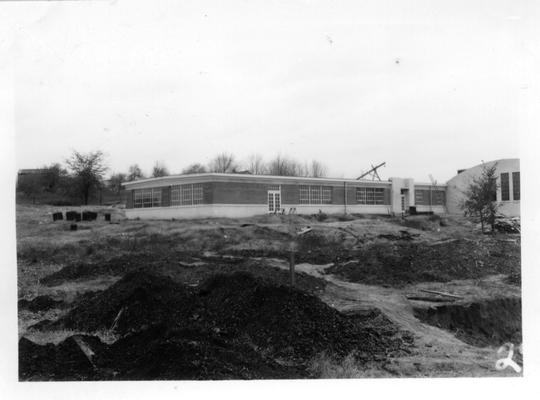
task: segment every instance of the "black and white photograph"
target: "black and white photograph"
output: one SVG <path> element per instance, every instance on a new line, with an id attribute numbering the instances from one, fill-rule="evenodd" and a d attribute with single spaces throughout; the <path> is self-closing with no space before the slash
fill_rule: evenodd
<path id="1" fill-rule="evenodd" d="M 538 112 L 537 79 L 540 3 L 533 1 L 145 1 L 106 0 L 100 1 L 9 1 L 0 3 L 1 48 L 1 105 L 6 107 L 7 144 L 3 149 L 7 173 L 4 198 L 13 213 L 2 221 L 12 227 L 4 269 L 11 271 L 3 283 L 9 292 L 10 346 L 16 360 L 9 368 L 22 391 L 39 382 L 181 382 L 252 381 L 354 383 L 370 382 L 435 381 L 439 378 L 478 378 L 467 382 L 504 378 L 507 386 L 520 385 L 539 364 L 528 351 L 527 326 L 536 322 L 522 298 L 522 281 L 533 293 L 538 282 L 521 274 L 537 261 L 523 254 L 522 241 L 533 248 L 538 222 L 521 203 L 539 180 L 527 167 L 534 153 L 532 111 Z"/>

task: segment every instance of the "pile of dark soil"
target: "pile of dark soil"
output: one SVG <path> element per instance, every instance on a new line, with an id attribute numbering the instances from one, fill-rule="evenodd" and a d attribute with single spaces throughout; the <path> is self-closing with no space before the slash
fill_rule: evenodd
<path id="1" fill-rule="evenodd" d="M 310 232 L 297 238 L 298 250 L 296 257 L 297 261 L 318 264 L 324 264 L 332 262 L 339 262 L 340 260 L 349 259 L 351 255 L 351 251 L 346 244 L 348 235 L 344 232 L 339 232 L 334 236 L 324 235 L 314 231 Z"/>
<path id="2" fill-rule="evenodd" d="M 56 346 L 52 344 L 38 345 L 24 338 L 19 340 L 19 379 L 25 380 L 115 380 L 187 379 L 191 380 L 212 379 L 289 379 L 307 377 L 306 371 L 299 367 L 281 365 L 269 358 L 264 357 L 245 343 L 225 341 L 214 332 L 191 328 L 185 329 L 170 329 L 162 325 L 156 325 L 126 336 L 111 345 L 107 345 L 95 336 L 83 335 L 73 335 Z"/>
<path id="3" fill-rule="evenodd" d="M 103 377 L 95 367 L 91 359 L 81 348 L 79 344 L 81 339 L 91 347 L 93 352 L 103 352 L 106 346 L 97 337 L 82 335 L 75 335 L 68 338 L 56 346 L 52 344 L 40 345 L 34 343 L 24 337 L 19 340 L 19 379 L 24 380 L 78 380 L 97 379 Z"/>
<path id="4" fill-rule="evenodd" d="M 489 238 L 478 242 L 460 239 L 438 244 L 432 244 L 397 241 L 386 243 L 374 243 L 363 248 L 358 254 L 353 262 L 338 263 L 325 271 L 339 276 L 346 280 L 353 282 L 361 282 L 366 284 L 400 286 L 411 283 L 426 282 L 445 282 L 456 279 L 477 279 L 492 274 L 508 274 L 520 272 L 520 249 L 519 244 Z"/>
<path id="5" fill-rule="evenodd" d="M 92 332 L 111 329 L 120 334 L 125 334 L 131 331 L 137 331 L 152 324 L 171 323 L 178 321 L 188 320 L 200 305 L 197 298 L 188 287 L 180 285 L 165 277 L 142 271 L 131 272 L 103 292 L 97 292 L 92 295 L 87 295 L 76 301 L 76 306 L 51 326 L 83 331 Z"/>
<path id="6" fill-rule="evenodd" d="M 269 379 L 299 378 L 306 376 L 306 372 L 301 368 L 279 364 L 271 358 L 266 357 L 251 346 L 249 342 L 225 338 L 216 331 L 194 327 L 168 329 L 162 326 L 155 326 L 151 328 L 123 338 L 111 345 L 107 360 L 103 364 L 115 371 L 115 379 L 145 380 L 152 379 Z"/>
<path id="7" fill-rule="evenodd" d="M 521 302 L 520 298 L 502 298 L 473 303 L 438 306 L 426 309 L 420 308 L 415 309 L 415 316 L 424 322 L 451 331 L 462 341 L 477 346 L 500 346 L 507 342 L 511 342 L 517 345 L 522 343 Z"/>
<path id="8" fill-rule="evenodd" d="M 383 361 L 387 356 L 406 351 L 411 343 L 401 337 L 396 327 L 389 321 L 382 320 L 377 316 L 351 317 L 340 313 L 313 296 L 299 290 L 273 284 L 246 273 L 218 275 L 206 281 L 196 290 L 177 283 L 167 277 L 140 271 L 127 275 L 108 289 L 79 301 L 69 313 L 52 323 L 42 324 L 42 328 L 74 329 L 90 332 L 113 328 L 122 337 L 112 345 L 87 343 L 96 356 L 93 363 L 97 371 L 91 372 L 75 364 L 70 372 L 64 372 L 63 379 L 75 379 L 84 375 L 88 380 L 104 374 L 111 379 L 221 379 L 290 378 L 307 376 L 307 363 L 314 356 L 322 351 L 337 357 L 353 354 L 359 361 Z M 46 345 L 35 348 L 26 341 L 21 341 L 21 358 L 33 360 L 33 352 L 39 359 L 61 364 L 64 356 L 59 346 Z M 46 361 L 34 363 L 22 363 L 20 379 L 35 378 L 56 379 L 57 366 L 47 367 Z"/>
<path id="9" fill-rule="evenodd" d="M 41 295 L 34 298 L 32 300 L 22 299 L 18 301 L 18 309 L 26 309 L 33 312 L 37 312 L 46 311 L 50 309 L 57 308 L 64 306 L 64 302 L 61 300 L 56 300 L 49 296 L 45 295 Z"/>
<path id="10" fill-rule="evenodd" d="M 195 267 L 183 266 L 176 264 L 165 264 L 160 268 L 160 272 L 171 277 L 175 281 L 189 285 L 198 285 L 217 274 L 232 274 L 236 272 L 243 272 L 252 274 L 253 276 L 270 284 L 287 286 L 290 281 L 289 272 L 280 268 L 267 265 L 264 260 L 246 259 L 239 262 L 232 260 L 228 262 L 226 258 L 217 259 L 212 262 L 206 263 L 207 258 L 202 258 L 204 264 Z M 298 289 L 310 293 L 318 292 L 324 289 L 327 283 L 324 279 L 314 277 L 305 273 L 297 272 L 295 278 L 295 285 Z"/>
<path id="11" fill-rule="evenodd" d="M 290 287 L 270 285 L 263 282 L 246 273 L 238 273 L 231 275 L 218 275 L 210 279 L 201 286 L 200 292 L 204 299 L 208 319 L 213 320 L 217 327 L 232 336 L 248 335 L 257 346 L 263 347 L 275 356 L 289 359 L 306 360 L 325 350 L 339 356 L 344 356 L 352 352 L 357 352 L 359 357 L 369 359 L 376 355 L 384 355 L 388 351 L 395 350 L 400 347 L 400 340 L 393 342 L 381 336 L 367 324 L 363 325 L 331 308 L 316 297 Z"/>
<path id="12" fill-rule="evenodd" d="M 60 285 L 66 282 L 92 279 L 107 276 L 122 276 L 133 271 L 144 270 L 161 273 L 170 277 L 177 282 L 189 285 L 197 285 L 217 273 L 232 273 L 236 271 L 250 272 L 257 277 L 279 285 L 286 285 L 289 280 L 288 272 L 278 268 L 269 266 L 263 262 L 247 258 L 252 254 L 235 257 L 209 256 L 203 257 L 185 253 L 175 253 L 166 257 L 158 258 L 154 255 L 149 253 L 135 253 L 127 256 L 116 257 L 103 262 L 79 263 L 68 265 L 42 279 L 40 283 L 50 286 Z M 314 292 L 324 289 L 327 281 L 302 273 L 296 273 L 296 287 L 309 292 Z"/>
<path id="13" fill-rule="evenodd" d="M 70 264 L 55 272 L 41 279 L 40 283 L 49 286 L 54 286 L 59 285 L 67 281 L 85 280 L 98 277 L 109 276 L 121 276 L 131 271 L 137 270 L 144 266 L 154 267 L 155 265 L 163 262 L 163 260 L 149 253 L 138 252 L 131 254 L 112 258 L 108 260 L 97 262 L 81 262 Z"/>

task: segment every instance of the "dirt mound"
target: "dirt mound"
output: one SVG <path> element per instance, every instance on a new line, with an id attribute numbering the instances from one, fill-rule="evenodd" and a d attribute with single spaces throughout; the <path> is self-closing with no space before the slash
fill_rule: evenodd
<path id="1" fill-rule="evenodd" d="M 187 287 L 177 284 L 169 278 L 159 275 L 149 273 L 141 270 L 129 273 L 105 291 L 97 293 L 91 296 L 87 296 L 81 301 L 77 301 L 77 305 L 66 315 L 55 323 L 56 327 L 92 332 L 104 329 L 112 329 L 120 334 L 140 330 L 143 326 L 189 318 L 197 307 L 196 299 Z"/>
<path id="2" fill-rule="evenodd" d="M 271 379 L 303 377 L 307 374 L 300 368 L 281 365 L 270 358 L 263 356 L 247 343 L 237 340 L 231 340 L 224 338 L 213 330 L 198 329 L 193 327 L 168 330 L 164 327 L 156 327 L 127 336 L 110 346 L 109 364 L 117 373 L 116 379 L 250 379 Z"/>
<path id="3" fill-rule="evenodd" d="M 41 295 L 43 296 L 38 296 L 31 300 L 24 299 L 18 300 L 18 305 L 19 309 L 26 309 L 33 312 L 47 311 L 47 310 L 60 307 L 64 305 L 64 302 L 60 300 L 56 300 L 51 297 L 46 295 Z"/>
<path id="4" fill-rule="evenodd" d="M 461 239 L 455 239 L 439 243 L 414 243 L 399 241 L 374 243 L 363 248 L 354 259 L 344 263 L 338 263 L 325 271 L 334 274 L 352 282 L 361 282 L 366 284 L 400 286 L 406 284 L 422 282 L 445 282 L 456 279 L 476 279 L 492 274 L 508 274 L 520 271 L 520 249 L 519 244 L 507 242 L 489 238 L 481 241 L 472 241 Z"/>
<path id="5" fill-rule="evenodd" d="M 462 341 L 477 346 L 500 346 L 507 342 L 518 344 L 522 343 L 521 302 L 520 298 L 503 298 L 461 305 L 447 305 L 423 309 L 415 308 L 415 316 L 424 322 L 451 331 Z"/>
<path id="6" fill-rule="evenodd" d="M 239 341 L 225 341 L 213 332 L 193 328 L 183 329 L 169 329 L 162 325 L 156 325 L 124 337 L 111 345 L 104 344 L 95 336 L 73 335 L 57 345 L 38 345 L 24 338 L 19 341 L 19 379 L 24 380 L 126 380 L 173 379 L 256 379 L 269 378 L 276 379 L 305 377 L 306 373 L 303 369 L 281 365 L 271 359 L 264 357 L 246 344 Z"/>
<path id="7" fill-rule="evenodd" d="M 213 255 L 195 255 L 188 253 L 178 252 L 166 257 L 160 258 L 148 253 L 141 253 L 118 257 L 102 262 L 80 263 L 68 265 L 42 279 L 40 282 L 51 287 L 72 281 L 82 281 L 99 277 L 110 276 L 119 277 L 133 271 L 144 270 L 154 273 L 155 272 L 171 277 L 174 281 L 188 285 L 197 285 L 217 273 L 231 273 L 235 271 L 248 271 L 256 276 L 277 284 L 287 284 L 290 278 L 288 272 L 276 267 L 268 266 L 264 261 L 250 258 L 261 255 L 248 252 L 240 255 L 236 252 L 229 256 Z M 325 280 L 298 272 L 296 281 L 299 288 L 310 292 L 314 292 L 323 289 L 326 284 Z"/>
<path id="8" fill-rule="evenodd" d="M 149 266 L 153 265 L 162 260 L 156 260 L 156 257 L 146 253 L 135 253 L 137 254 L 123 255 L 106 261 L 96 262 L 81 262 L 68 265 L 59 270 L 43 278 L 40 283 L 49 286 L 53 286 L 61 284 L 67 281 L 74 281 L 106 276 L 120 276 L 132 271 L 140 269 L 144 265 Z"/>
<path id="9" fill-rule="evenodd" d="M 200 293 L 205 299 L 206 311 L 209 319 L 213 320 L 218 328 L 231 336 L 248 335 L 254 343 L 277 357 L 305 360 L 324 350 L 342 357 L 355 351 L 359 358 L 369 359 L 386 354 L 386 352 L 400 348 L 402 341 L 383 337 L 367 323 L 361 324 L 330 307 L 316 297 L 288 287 L 271 285 L 256 279 L 252 275 L 244 273 L 237 273 L 229 275 L 218 275 L 210 279 L 201 286 Z"/>
<path id="10" fill-rule="evenodd" d="M 102 352 L 105 347 L 98 338 L 84 335 L 76 335 L 68 338 L 56 346 L 52 344 L 38 345 L 23 337 L 19 341 L 19 379 L 24 380 L 82 380 L 97 379 L 101 376 L 96 369 L 92 361 L 92 353 L 98 352 Z M 92 352 L 87 351 L 88 346 L 91 346 Z"/>
<path id="11" fill-rule="evenodd" d="M 81 375 L 93 379 L 98 375 L 104 379 L 224 379 L 287 378 L 308 376 L 307 366 L 310 359 L 322 351 L 337 358 L 351 354 L 359 361 L 382 361 L 389 355 L 401 354 L 410 344 L 390 321 L 381 319 L 379 315 L 347 316 L 328 306 L 316 297 L 296 289 L 276 285 L 247 273 L 219 274 L 207 280 L 194 291 L 164 276 L 138 271 L 128 274 L 105 291 L 84 296 L 69 313 L 55 322 L 43 324 L 42 329 L 58 328 L 79 330 L 89 332 L 112 328 L 122 336 L 112 345 L 87 341 L 78 351 L 68 340 L 57 346 L 41 346 L 21 341 L 21 357 L 32 361 L 34 352 L 39 361 L 33 368 L 29 360 L 21 370 L 21 378 L 57 379 L 62 370 L 58 363 L 63 363 L 64 347 L 68 345 L 79 364 L 66 361 L 66 368 L 71 368 L 63 377 L 67 379 L 78 379 Z M 78 354 L 86 345 L 95 356 L 91 363 L 97 371 L 91 371 Z M 47 357 L 52 365 L 48 368 Z"/>
<path id="12" fill-rule="evenodd" d="M 349 259 L 351 255 L 351 250 L 356 241 L 356 237 L 354 240 L 350 238 L 350 234 L 342 231 L 322 232 L 313 231 L 301 236 L 297 239 L 298 247 L 298 251 L 296 257 L 298 262 L 304 262 L 318 264 L 324 264 L 332 262 L 339 262 L 340 260 Z"/>

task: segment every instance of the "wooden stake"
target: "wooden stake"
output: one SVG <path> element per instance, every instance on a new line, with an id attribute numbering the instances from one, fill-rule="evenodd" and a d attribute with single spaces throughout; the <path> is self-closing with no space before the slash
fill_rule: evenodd
<path id="1" fill-rule="evenodd" d="M 290 253 L 289 267 L 290 271 L 290 283 L 291 287 L 294 287 L 295 285 L 295 255 L 294 250 L 291 250 Z"/>

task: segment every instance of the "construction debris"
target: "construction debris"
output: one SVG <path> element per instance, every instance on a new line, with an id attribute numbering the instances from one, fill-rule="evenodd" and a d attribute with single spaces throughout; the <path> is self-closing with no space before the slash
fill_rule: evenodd
<path id="1" fill-rule="evenodd" d="M 521 231 L 520 221 L 520 217 L 515 217 L 511 218 L 500 216 L 498 216 L 495 221 L 494 225 L 494 229 L 499 232 L 510 233 L 520 233 Z"/>
<path id="2" fill-rule="evenodd" d="M 445 299 L 440 297 L 436 297 L 422 296 L 410 295 L 412 296 L 407 296 L 405 297 L 409 300 L 421 301 L 432 302 L 442 303 L 443 302 L 452 302 L 456 300 L 450 299 Z"/>
<path id="3" fill-rule="evenodd" d="M 449 293 L 437 291 L 424 289 L 418 289 L 421 291 L 426 293 L 435 294 L 439 295 L 453 298 L 458 299 L 463 299 L 463 297 L 454 295 Z"/>

